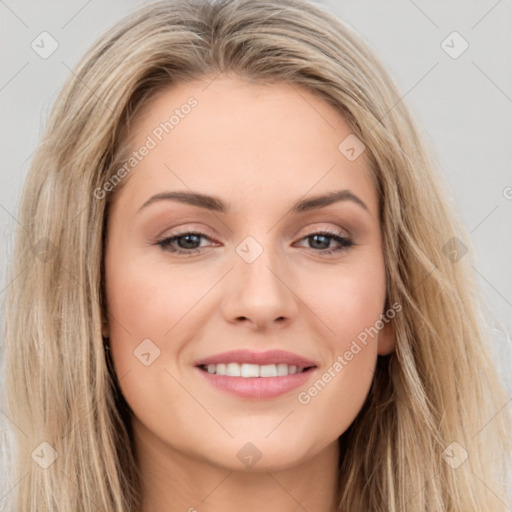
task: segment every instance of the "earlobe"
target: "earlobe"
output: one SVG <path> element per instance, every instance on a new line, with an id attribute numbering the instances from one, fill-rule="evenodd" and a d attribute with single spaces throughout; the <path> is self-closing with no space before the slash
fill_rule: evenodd
<path id="1" fill-rule="evenodd" d="M 390 321 L 384 324 L 384 327 L 380 331 L 378 337 L 378 355 L 382 355 L 382 356 L 391 354 L 395 349 L 395 339 L 396 339 L 394 321 Z"/>

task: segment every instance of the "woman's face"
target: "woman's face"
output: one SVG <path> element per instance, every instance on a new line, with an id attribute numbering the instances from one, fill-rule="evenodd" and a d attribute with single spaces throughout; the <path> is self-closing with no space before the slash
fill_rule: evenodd
<path id="1" fill-rule="evenodd" d="M 109 334 L 113 360 L 123 394 L 134 414 L 133 425 L 137 441 L 156 454 L 180 454 L 231 469 L 273 469 L 290 467 L 331 447 L 357 416 L 369 391 L 378 354 L 388 354 L 393 348 L 392 323 L 379 322 L 385 303 L 385 267 L 382 253 L 377 194 L 371 178 L 364 150 L 336 109 L 298 85 L 255 85 L 222 75 L 214 80 L 181 84 L 161 92 L 146 104 L 132 126 L 132 148 L 136 153 L 120 175 L 125 181 L 109 212 L 106 258 L 106 290 L 109 316 L 105 334 Z"/>

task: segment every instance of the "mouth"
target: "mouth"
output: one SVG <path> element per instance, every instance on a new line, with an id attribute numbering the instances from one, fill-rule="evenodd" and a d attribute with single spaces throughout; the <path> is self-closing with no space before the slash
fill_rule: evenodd
<path id="1" fill-rule="evenodd" d="M 243 398 L 260 400 L 272 398 L 288 393 L 300 386 L 306 384 L 315 372 L 317 365 L 313 362 L 294 354 L 278 350 L 260 353 L 242 350 L 221 354 L 196 362 L 195 366 L 205 380 L 215 388 L 224 392 Z"/>

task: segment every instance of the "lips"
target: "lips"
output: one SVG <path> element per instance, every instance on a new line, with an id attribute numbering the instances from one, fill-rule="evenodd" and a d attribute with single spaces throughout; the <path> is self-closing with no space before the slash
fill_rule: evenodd
<path id="1" fill-rule="evenodd" d="M 292 353 L 280 350 L 273 350 L 265 352 L 256 352 L 245 350 L 235 350 L 199 360 L 195 362 L 196 368 L 207 382 L 222 391 L 241 397 L 261 400 L 276 397 L 292 390 L 305 383 L 315 371 L 317 364 L 313 361 Z"/>
<path id="2" fill-rule="evenodd" d="M 316 362 L 290 352 L 279 350 L 274 350 L 263 352 L 257 352 L 246 350 L 235 350 L 215 355 L 210 357 L 199 360 L 194 363 L 195 366 L 207 366 L 211 364 L 221 364 L 236 363 L 240 365 L 245 364 L 254 364 L 259 366 L 284 364 L 296 366 L 298 368 L 305 368 L 317 366 Z"/>

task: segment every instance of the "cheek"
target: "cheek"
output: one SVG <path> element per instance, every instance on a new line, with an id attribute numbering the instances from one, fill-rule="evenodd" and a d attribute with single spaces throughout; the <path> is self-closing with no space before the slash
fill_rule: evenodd
<path id="1" fill-rule="evenodd" d="M 338 352 L 346 350 L 346 346 L 361 333 L 375 324 L 383 312 L 386 295 L 386 285 L 384 261 L 376 254 L 367 264 L 354 265 L 341 268 L 327 274 L 316 276 L 314 288 L 304 282 L 303 296 L 308 298 L 308 303 L 327 328 L 324 332 L 329 336 L 331 346 Z"/>
<path id="2" fill-rule="evenodd" d="M 147 260 L 137 255 L 129 257 L 127 251 L 115 250 L 106 258 L 106 292 L 110 322 L 110 343 L 114 367 L 124 396 L 134 411 L 158 424 L 164 413 L 161 404 L 171 404 L 179 408 L 182 400 L 187 400 L 174 379 L 181 382 L 183 378 L 184 352 L 190 340 L 195 337 L 202 324 L 196 318 L 199 311 L 198 305 L 207 290 L 216 284 L 212 275 L 198 275 L 173 267 L 149 264 Z"/>
<path id="3" fill-rule="evenodd" d="M 323 367 L 319 369 L 315 378 L 309 382 L 307 387 L 300 389 L 297 396 L 300 412 L 297 417 L 317 418 L 321 423 L 315 423 L 319 444 L 323 438 L 335 438 L 341 435 L 352 423 L 359 413 L 368 395 L 372 382 L 378 355 L 377 332 L 373 329 L 381 313 L 385 295 L 375 288 L 369 280 L 367 288 L 362 287 L 362 281 L 356 279 L 357 283 L 351 286 L 349 279 L 344 282 L 345 287 L 332 296 L 332 300 L 325 303 L 325 314 L 327 310 L 332 313 L 326 316 L 330 328 L 334 331 L 323 339 L 329 355 Z"/>
<path id="4" fill-rule="evenodd" d="M 115 370 L 121 390 L 135 416 L 145 418 L 152 426 L 169 425 L 173 420 L 172 415 L 173 409 L 161 405 L 173 403 L 173 407 L 182 407 L 184 398 L 177 390 L 169 370 L 180 381 L 180 376 L 169 366 L 169 362 L 177 359 L 185 342 L 186 336 L 183 330 L 186 323 L 179 322 L 189 309 L 194 294 L 185 287 L 177 291 L 175 282 L 165 277 L 154 268 L 136 257 L 130 258 L 120 252 L 113 252 L 106 260 L 106 294 L 109 316 L 109 331 L 111 351 Z M 168 342 L 172 335 L 173 343 Z"/>
<path id="5" fill-rule="evenodd" d="M 314 293 L 309 293 L 312 306 L 325 327 L 323 341 L 328 349 L 329 356 L 324 367 L 320 369 L 316 379 L 307 387 L 300 390 L 297 402 L 312 416 L 326 419 L 323 427 L 334 436 L 338 436 L 348 428 L 359 412 L 369 392 L 377 359 L 378 322 L 383 311 L 386 294 L 385 270 L 382 258 L 376 256 L 363 265 L 348 267 L 346 272 L 338 270 L 327 278 L 320 278 L 315 281 Z"/>
<path id="6" fill-rule="evenodd" d="M 131 343 L 139 343 L 145 338 L 160 340 L 166 337 L 170 331 L 181 328 L 179 321 L 200 298 L 204 291 L 196 288 L 192 282 L 188 283 L 180 282 L 179 273 L 173 279 L 173 271 L 159 271 L 141 258 L 118 258 L 118 264 L 113 264 L 114 256 L 106 263 L 106 288 L 108 308 L 110 316 L 110 332 L 114 342 L 121 340 L 127 340 Z"/>
<path id="7" fill-rule="evenodd" d="M 143 371 L 147 374 L 149 369 L 161 359 L 163 347 L 161 341 L 165 333 L 171 329 L 176 321 L 175 317 L 179 314 L 179 300 L 170 288 L 157 283 L 158 273 L 152 272 L 148 264 L 142 264 L 136 257 L 130 258 L 118 251 L 108 252 L 105 264 L 106 270 L 106 299 L 108 304 L 110 345 L 117 375 L 121 377 L 129 372 L 133 375 Z"/>

